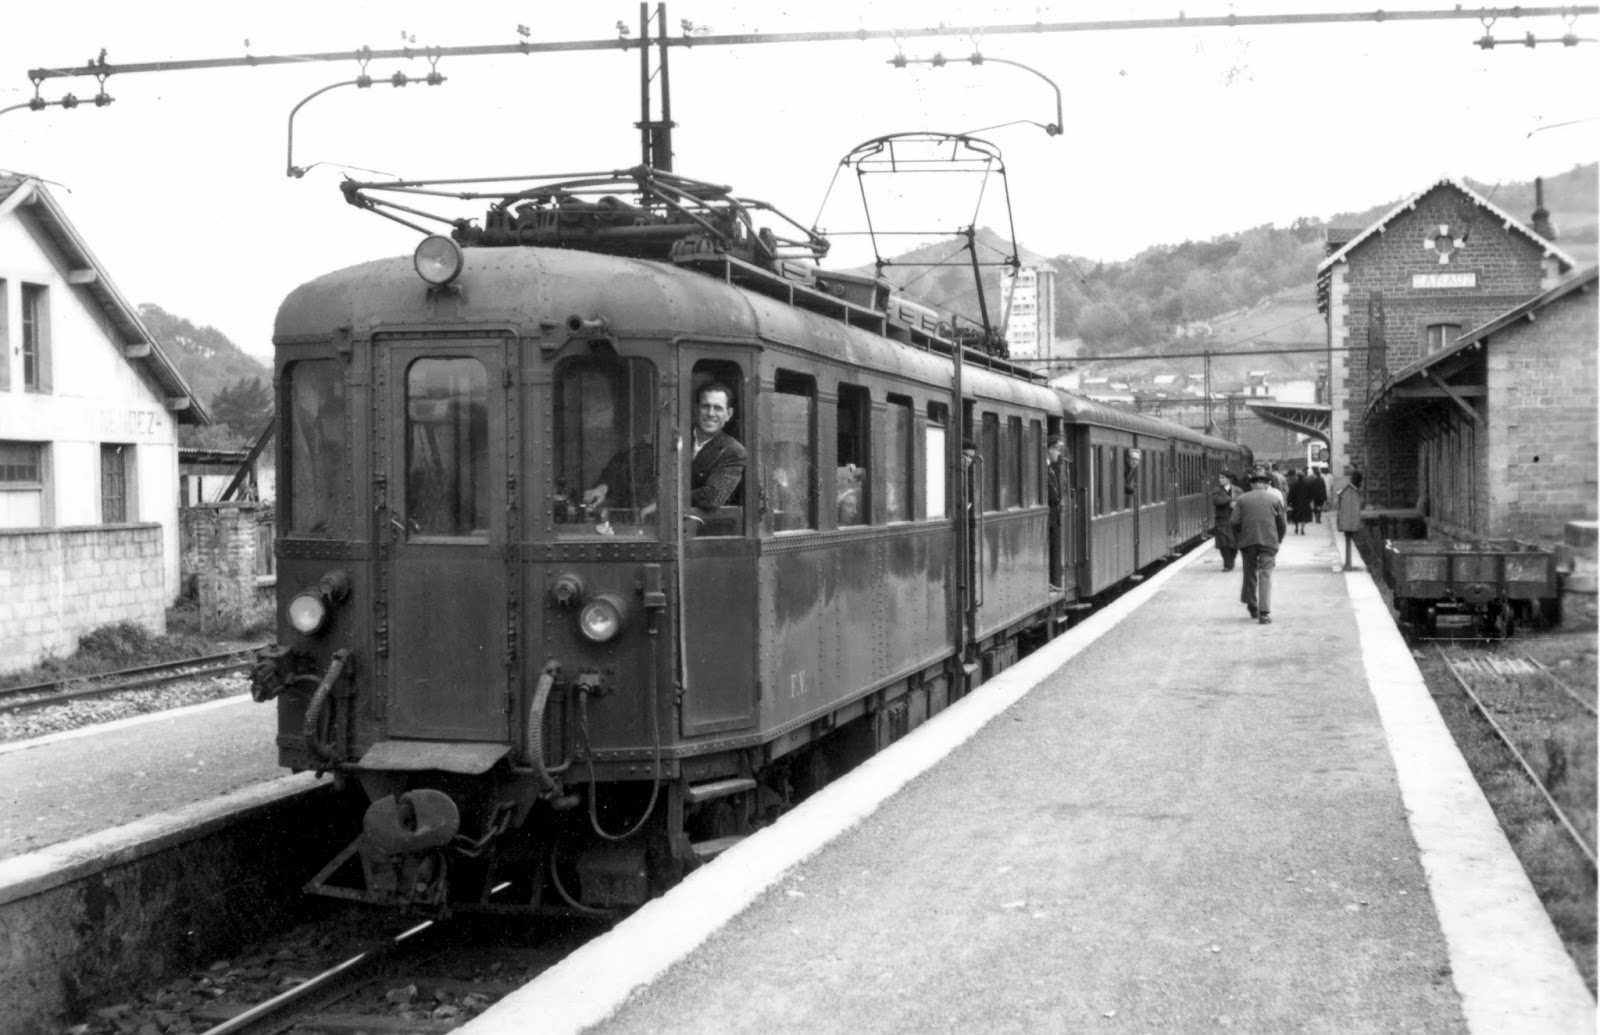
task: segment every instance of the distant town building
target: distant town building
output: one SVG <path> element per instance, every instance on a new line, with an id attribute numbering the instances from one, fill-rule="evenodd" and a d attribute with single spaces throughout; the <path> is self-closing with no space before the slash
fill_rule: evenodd
<path id="1" fill-rule="evenodd" d="M 1069 359 L 1073 354 L 1065 341 L 1058 342 L 1055 335 L 1054 283 L 1056 271 L 1048 266 L 1024 266 L 1014 275 L 1004 270 L 1001 277 L 1001 302 L 1006 337 L 1012 359 Z"/>
<path id="2" fill-rule="evenodd" d="M 179 593 L 178 426 L 210 423 L 203 408 L 44 184 L 35 178 L 0 174 L 0 576 L 0 671 L 27 667 L 49 654 L 71 654 L 80 635 L 102 625 L 129 619 L 164 632 L 165 610 Z"/>

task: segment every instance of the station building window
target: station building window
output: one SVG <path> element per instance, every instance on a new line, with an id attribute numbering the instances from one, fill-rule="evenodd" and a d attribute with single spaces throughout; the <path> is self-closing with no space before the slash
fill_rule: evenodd
<path id="1" fill-rule="evenodd" d="M 944 519 L 947 515 L 947 492 L 946 465 L 948 461 L 947 444 L 947 429 L 949 425 L 949 411 L 947 406 L 937 403 L 929 403 L 924 438 L 925 472 L 924 495 L 925 518 L 931 519 Z"/>
<path id="2" fill-rule="evenodd" d="M 645 360 L 606 354 L 569 358 L 556 369 L 552 406 L 554 466 L 553 503 L 558 534 L 574 536 L 600 534 L 635 536 L 656 534 L 659 485 L 657 458 L 655 367 Z"/>
<path id="3" fill-rule="evenodd" d="M 1461 335 L 1461 325 L 1454 323 L 1436 323 L 1425 326 L 1424 345 L 1424 355 L 1435 353 L 1451 345 Z"/>
<path id="4" fill-rule="evenodd" d="M 887 401 L 884 428 L 884 520 L 890 522 L 911 520 L 914 489 L 914 455 L 915 443 L 912 401 L 908 397 L 889 395 Z"/>
<path id="5" fill-rule="evenodd" d="M 25 283 L 21 285 L 21 348 L 23 385 L 26 391 L 47 392 L 51 391 L 51 365 L 49 321 L 48 290 L 45 286 Z"/>
<path id="6" fill-rule="evenodd" d="M 762 440 L 763 450 L 764 498 L 773 532 L 816 529 L 816 382 L 811 376 L 780 370 L 775 375 L 774 390 L 767 398 L 771 424 Z"/>
<path id="7" fill-rule="evenodd" d="M 345 539 L 352 534 L 353 522 L 347 506 L 346 480 L 350 476 L 343 363 L 333 359 L 295 361 L 286 367 L 284 377 L 286 401 L 284 427 L 285 444 L 288 534 Z"/>
<path id="8" fill-rule="evenodd" d="M 101 495 L 101 523 L 111 524 L 129 521 L 137 512 L 131 501 L 134 469 L 134 446 L 125 444 L 102 444 L 100 451 Z"/>
<path id="9" fill-rule="evenodd" d="M 0 440 L 0 528 L 36 528 L 44 526 L 45 450 L 43 443 Z"/>
<path id="10" fill-rule="evenodd" d="M 836 516 L 839 527 L 869 524 L 871 519 L 870 494 L 870 395 L 864 387 L 840 384 L 839 389 L 837 428 Z"/>

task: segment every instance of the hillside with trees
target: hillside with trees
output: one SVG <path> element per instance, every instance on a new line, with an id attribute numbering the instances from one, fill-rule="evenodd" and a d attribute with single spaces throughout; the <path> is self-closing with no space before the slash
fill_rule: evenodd
<path id="1" fill-rule="evenodd" d="M 1107 262 L 1065 254 L 1045 260 L 1023 250 L 1023 263 L 1046 262 L 1056 270 L 1056 338 L 1081 339 L 1083 356 L 1155 352 L 1178 337 L 1187 338 L 1185 351 L 1226 347 L 1243 340 L 1294 341 L 1322 336 L 1314 326 L 1314 270 L 1325 257 L 1324 239 L 1329 227 L 1365 228 L 1405 200 L 1406 194 L 1357 212 L 1341 212 L 1325 218 L 1302 216 L 1285 228 L 1266 224 L 1207 240 L 1150 246 L 1125 261 Z M 962 238 L 951 238 L 894 258 L 883 275 L 937 307 L 977 321 L 980 309 Z M 1544 201 L 1559 234 L 1558 244 L 1581 264 L 1596 261 L 1597 164 L 1591 163 L 1545 179 Z M 1527 222 L 1535 206 L 1533 183 L 1487 184 L 1469 179 L 1464 182 L 1496 206 Z M 995 261 L 1010 253 L 1007 241 L 985 228 L 977 234 L 979 260 Z M 983 279 L 992 322 L 999 325 L 999 270 L 987 267 Z M 1287 334 L 1263 335 L 1262 322 L 1287 330 Z M 1264 318 L 1239 325 L 1240 316 L 1266 311 Z M 949 264 L 932 270 L 923 264 L 940 260 Z"/>
<path id="2" fill-rule="evenodd" d="M 215 424 L 206 428 L 182 428 L 183 447 L 243 448 L 254 442 L 272 413 L 271 374 L 266 366 L 233 343 L 226 335 L 210 326 L 198 327 L 185 318 L 169 313 L 157 305 L 146 303 L 138 307 L 139 316 L 213 418 Z"/>

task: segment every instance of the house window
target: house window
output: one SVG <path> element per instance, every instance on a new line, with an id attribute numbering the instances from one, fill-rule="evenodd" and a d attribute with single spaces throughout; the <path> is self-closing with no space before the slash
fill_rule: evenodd
<path id="1" fill-rule="evenodd" d="M 836 504 L 837 521 L 840 527 L 870 523 L 870 449 L 869 434 L 870 394 L 864 387 L 840 384 L 838 407 Z"/>
<path id="2" fill-rule="evenodd" d="M 15 528 L 39 527 L 43 526 L 44 468 L 44 452 L 42 444 L 30 442 L 0 441 L 0 527 Z"/>
<path id="3" fill-rule="evenodd" d="M 1425 354 L 1432 354 L 1451 345 L 1460 336 L 1461 328 L 1460 324 L 1446 323 L 1429 324 L 1425 329 Z"/>
<path id="4" fill-rule="evenodd" d="M 21 348 L 24 388 L 29 391 L 42 392 L 48 391 L 50 386 L 49 369 L 48 314 L 47 290 L 44 286 L 24 283 L 21 287 Z"/>
<path id="5" fill-rule="evenodd" d="M 129 491 L 131 464 L 134 447 L 130 445 L 112 444 L 103 444 L 100 451 L 101 463 L 101 505 L 102 524 L 122 523 L 130 520 Z"/>

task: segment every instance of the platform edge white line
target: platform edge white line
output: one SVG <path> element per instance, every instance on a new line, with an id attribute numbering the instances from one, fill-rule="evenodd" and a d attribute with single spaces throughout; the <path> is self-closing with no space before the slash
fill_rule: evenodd
<path id="1" fill-rule="evenodd" d="M 1413 657 L 1368 572 L 1347 573 L 1346 586 L 1354 608 L 1367 678 L 1396 768 L 1400 791 L 1450 958 L 1452 975 L 1470 1031 L 1484 1035 L 1508 1032 L 1579 1033 L 1594 1035 L 1595 1002 L 1565 949 L 1512 848 L 1439 713 Z"/>

